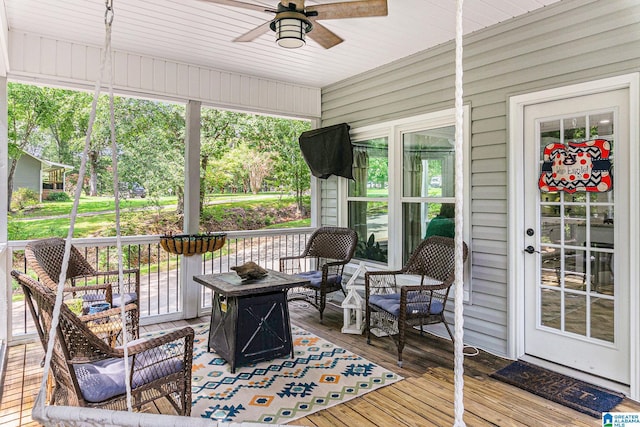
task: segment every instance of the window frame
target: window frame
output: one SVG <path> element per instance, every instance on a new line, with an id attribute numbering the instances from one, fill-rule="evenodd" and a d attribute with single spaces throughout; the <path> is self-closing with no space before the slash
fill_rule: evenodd
<path id="1" fill-rule="evenodd" d="M 388 196 L 386 200 L 388 204 L 388 232 L 389 236 L 387 264 L 359 259 L 353 261 L 364 263 L 371 270 L 383 268 L 393 270 L 403 268 L 402 251 L 403 240 L 397 236 L 402 236 L 402 212 L 404 203 L 428 201 L 430 203 L 455 203 L 455 197 L 404 197 L 403 192 L 403 134 L 455 125 L 455 108 L 439 111 L 351 129 L 351 141 L 362 141 L 375 138 L 388 138 Z M 470 105 L 464 104 L 463 109 L 464 144 L 463 149 L 463 178 L 464 182 L 463 197 L 463 240 L 471 247 L 470 166 Z M 348 201 L 366 201 L 370 198 L 348 197 L 348 179 L 339 177 L 338 190 L 338 219 L 341 226 L 348 227 Z M 464 302 L 471 302 L 471 249 L 465 266 L 464 289 Z M 382 201 L 386 199 L 377 197 L 374 201 Z"/>

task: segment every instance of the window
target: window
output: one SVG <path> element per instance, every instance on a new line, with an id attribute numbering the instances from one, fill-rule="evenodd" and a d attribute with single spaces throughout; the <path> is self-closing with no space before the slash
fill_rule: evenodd
<path id="1" fill-rule="evenodd" d="M 354 180 L 348 182 L 348 221 L 349 227 L 356 231 L 360 243 L 356 249 L 355 258 L 386 263 L 388 250 L 388 197 L 389 193 L 388 164 L 388 139 L 384 137 L 364 140 L 354 143 L 353 156 L 353 172 Z"/>
<path id="2" fill-rule="evenodd" d="M 431 235 L 454 236 L 454 222 L 455 202 L 454 198 L 455 168 L 455 126 L 447 126 L 438 128 L 402 133 L 402 184 L 403 188 L 402 201 L 402 218 L 403 238 L 402 259 L 403 265 L 420 241 Z"/>
<path id="3" fill-rule="evenodd" d="M 445 111 L 351 130 L 354 152 L 354 181 L 343 179 L 342 195 L 344 203 L 339 206 L 347 206 L 340 213 L 341 223 L 357 231 L 359 242 L 354 259 L 385 264 L 386 268 L 396 269 L 402 267 L 421 240 L 431 235 L 442 235 L 453 237 L 455 230 L 454 222 L 455 198 L 455 141 L 454 110 Z M 468 107 L 465 107 L 465 147 L 469 142 Z M 465 156 L 465 192 L 468 192 L 468 155 Z M 465 226 L 463 239 L 470 244 L 470 226 Z M 465 195 L 465 224 L 469 224 L 468 203 Z M 468 291 L 469 277 L 467 273 L 464 286 Z"/>

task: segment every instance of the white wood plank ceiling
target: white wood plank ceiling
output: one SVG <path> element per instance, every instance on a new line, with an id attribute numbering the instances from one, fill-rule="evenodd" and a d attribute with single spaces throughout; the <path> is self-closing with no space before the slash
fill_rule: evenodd
<path id="1" fill-rule="evenodd" d="M 217 5 L 200 0 L 113 0 L 115 15 L 112 40 L 114 49 L 207 67 L 320 88 L 333 83 L 453 39 L 455 34 L 455 0 L 388 0 L 388 17 L 325 20 L 321 23 L 344 39 L 342 43 L 326 51 L 309 38 L 305 47 L 291 50 L 278 47 L 274 41 L 274 35 L 271 31 L 248 43 L 233 43 L 233 39 L 272 18 L 269 13 Z M 8 29 L 101 47 L 104 39 L 104 0 L 4 0 Z M 465 0 L 464 5 L 464 29 L 467 34 L 561 0 Z M 271 8 L 277 5 L 278 0 L 241 0 Z M 338 0 L 308 0 L 306 5 L 332 3 Z"/>

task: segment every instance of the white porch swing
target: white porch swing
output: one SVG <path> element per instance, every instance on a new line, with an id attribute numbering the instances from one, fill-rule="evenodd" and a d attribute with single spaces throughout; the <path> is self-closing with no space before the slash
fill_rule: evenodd
<path id="1" fill-rule="evenodd" d="M 131 386 L 128 375 L 125 375 L 128 411 L 118 411 L 80 407 L 45 405 L 47 380 L 50 369 L 55 337 L 63 299 L 63 292 L 78 206 L 82 189 L 79 185 L 76 190 L 56 297 L 44 366 L 43 379 L 32 412 L 32 418 L 46 426 L 151 426 L 155 427 L 176 426 L 212 426 L 211 420 L 193 417 L 186 419 L 180 416 L 152 414 L 132 411 L 131 396 Z M 114 184 L 116 235 L 118 257 L 119 283 L 123 281 L 123 265 L 118 192 L 117 150 L 114 121 L 111 29 L 114 16 L 113 0 L 105 0 L 105 40 L 99 75 L 95 87 L 94 95 L 79 174 L 79 181 L 81 183 L 86 172 L 86 162 L 97 105 L 105 70 L 109 76 L 110 122 Z M 455 169 L 456 183 L 455 181 L 456 230 L 463 230 L 462 214 L 463 210 L 463 138 L 462 69 L 462 12 L 463 0 L 456 0 L 455 111 L 456 124 L 455 147 L 456 160 Z M 463 384 L 463 285 L 462 232 L 458 232 L 455 237 L 456 247 L 455 317 L 454 374 L 455 383 L 454 400 L 455 426 L 464 426 Z M 125 372 L 130 370 L 127 346 L 127 334 L 123 333 Z M 219 422 L 217 426 L 256 426 L 256 424 Z M 121 304 L 122 326 L 126 324 L 125 304 Z"/>

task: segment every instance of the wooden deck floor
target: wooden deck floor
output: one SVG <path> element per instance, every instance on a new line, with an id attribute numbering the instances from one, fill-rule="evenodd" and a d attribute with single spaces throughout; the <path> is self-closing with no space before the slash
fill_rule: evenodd
<path id="1" fill-rule="evenodd" d="M 317 311 L 291 303 L 291 317 L 293 323 L 340 346 L 348 349 L 403 376 L 404 380 L 344 403 L 292 422 L 300 426 L 451 426 L 453 422 L 453 398 L 454 394 L 452 346 L 450 342 L 428 335 L 422 337 L 417 333 L 411 333 L 404 354 L 404 368 L 397 368 L 395 347 L 389 338 L 377 338 L 369 346 L 363 336 L 341 334 L 342 311 L 332 307 L 326 309 L 324 325 L 319 323 Z M 465 381 L 464 396 L 466 425 L 473 426 L 601 426 L 601 421 L 490 378 L 488 374 L 510 362 L 480 351 L 477 356 L 465 358 Z M 0 426 L 6 427 L 38 425 L 30 417 L 31 408 L 40 384 L 42 370 L 40 364 L 43 352 L 39 343 L 9 347 L 8 352 L 8 363 L 0 407 Z M 209 321 L 207 317 L 187 322 L 183 321 L 144 327 L 148 331 Z M 640 403 L 626 399 L 614 410 L 629 412 L 640 412 Z"/>

